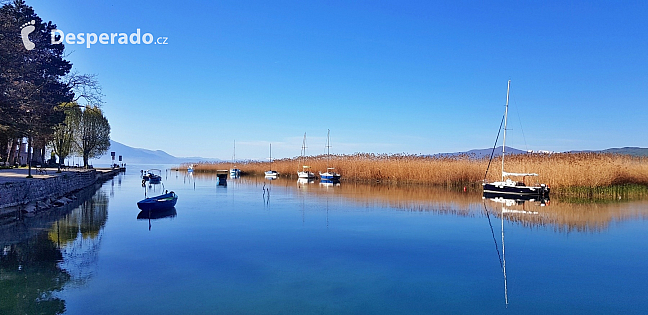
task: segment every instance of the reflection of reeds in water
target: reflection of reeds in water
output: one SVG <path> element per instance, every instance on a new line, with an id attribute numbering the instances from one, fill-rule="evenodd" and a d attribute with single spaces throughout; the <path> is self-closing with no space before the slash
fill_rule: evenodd
<path id="1" fill-rule="evenodd" d="M 555 198 L 543 206 L 538 201 L 509 205 L 482 198 L 481 193 L 471 192 L 432 186 L 358 183 L 343 183 L 339 186 L 331 187 L 320 186 L 318 183 L 298 185 L 296 179 L 281 179 L 272 181 L 272 186 L 301 191 L 310 195 L 336 197 L 363 207 L 389 207 L 400 210 L 454 215 L 466 217 L 476 217 L 485 216 L 484 204 L 492 216 L 501 217 L 502 207 L 511 210 L 504 214 L 505 219 L 530 227 L 541 227 L 552 228 L 558 232 L 595 232 L 607 229 L 612 222 L 626 221 L 638 219 L 648 219 L 648 199 L 629 202 L 583 203 L 571 203 Z M 239 178 L 241 182 L 260 185 L 265 181 L 257 177 Z M 264 182 L 269 185 L 269 181 Z"/>
<path id="2" fill-rule="evenodd" d="M 561 153 L 557 154 L 527 154 L 506 156 L 506 170 L 510 172 L 531 172 L 540 174 L 539 178 L 527 178 L 527 185 L 536 182 L 549 184 L 554 194 L 593 198 L 598 195 L 615 197 L 624 195 L 639 196 L 648 196 L 648 158 L 596 153 Z M 476 187 L 483 179 L 488 163 L 488 159 L 475 159 L 467 156 L 451 157 L 427 157 L 412 155 L 390 155 L 357 154 L 331 156 L 330 167 L 334 167 L 346 180 L 391 182 L 439 185 L 452 187 L 471 186 Z M 298 158 L 274 160 L 272 167 L 284 176 L 295 176 L 301 164 Z M 270 167 L 269 162 L 247 162 L 237 164 L 245 174 L 260 175 Z M 307 157 L 306 164 L 311 166 L 314 171 L 325 171 L 327 166 L 327 156 Z M 228 163 L 202 163 L 194 166 L 194 172 L 211 172 L 225 167 Z M 491 164 L 488 176 L 489 181 L 499 180 L 501 172 L 501 161 L 498 157 Z M 633 185 L 621 189 L 609 187 L 624 184 Z"/>
<path id="3" fill-rule="evenodd" d="M 558 232 L 596 232 L 606 230 L 612 222 L 625 221 L 640 219 L 648 219 L 648 200 L 618 203 L 571 203 L 552 200 L 547 206 L 541 206 L 541 202 L 525 202 L 520 204 L 508 205 L 488 200 L 485 203 L 489 212 L 499 217 L 503 214 L 507 220 L 519 223 L 528 227 L 546 227 Z"/>
<path id="4" fill-rule="evenodd" d="M 470 194 L 440 187 L 433 187 L 417 185 L 407 185 L 352 183 L 346 183 L 338 187 L 332 189 L 333 195 L 350 200 L 359 205 L 364 206 L 377 206 L 381 207 L 385 206 L 408 211 L 416 211 L 458 215 L 463 216 L 474 216 L 479 213 L 480 208 L 475 207 L 481 199 L 480 195 L 474 193 Z M 316 189 L 311 192 L 318 195 L 331 194 L 329 189 Z"/>

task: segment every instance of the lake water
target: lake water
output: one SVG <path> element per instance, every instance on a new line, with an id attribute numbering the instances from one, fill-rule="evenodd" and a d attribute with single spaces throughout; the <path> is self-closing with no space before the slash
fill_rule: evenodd
<path id="1" fill-rule="evenodd" d="M 568 204 L 554 198 L 549 203 L 527 202 L 522 204 L 482 200 L 480 192 L 459 192 L 423 187 L 406 187 L 344 183 L 340 185 L 301 184 L 294 180 L 269 181 L 262 178 L 229 179 L 226 186 L 218 186 L 216 177 L 188 176 L 184 172 L 163 171 L 163 185 L 142 188 L 138 167 L 107 182 L 82 205 L 44 217 L 0 238 L 0 313 L 139 314 L 428 314 L 434 313 L 473 314 L 645 314 L 648 309 L 648 201 L 623 201 L 600 204 Z M 137 210 L 136 201 L 171 189 L 180 196 L 174 211 L 150 216 Z"/>

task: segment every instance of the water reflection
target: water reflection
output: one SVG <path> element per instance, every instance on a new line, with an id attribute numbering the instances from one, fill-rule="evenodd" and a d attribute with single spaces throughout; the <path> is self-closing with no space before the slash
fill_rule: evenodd
<path id="1" fill-rule="evenodd" d="M 280 178 L 272 181 L 273 186 L 289 190 L 297 189 L 316 197 L 333 195 L 364 207 L 385 206 L 405 211 L 426 212 L 471 217 L 483 216 L 483 197 L 480 191 L 467 192 L 440 187 L 358 183 L 349 182 L 342 185 L 326 183 L 314 184 L 315 180 L 299 179 L 296 186 L 294 180 Z M 530 228 L 548 228 L 558 232 L 598 232 L 608 229 L 612 222 L 642 219 L 648 219 L 648 200 L 632 201 L 614 201 L 606 203 L 573 203 L 563 201 L 555 196 L 553 199 L 531 200 L 525 202 L 521 200 L 505 205 L 509 210 L 504 212 L 505 219 Z M 248 184 L 258 184 L 264 182 L 264 178 L 254 177 L 243 177 L 238 180 Z M 491 208 L 500 203 L 487 198 L 486 201 Z M 499 218 L 501 213 L 493 213 Z"/>
<path id="2" fill-rule="evenodd" d="M 70 281 L 71 275 L 57 264 L 63 259 L 61 252 L 55 243 L 49 239 L 47 233 L 42 233 L 30 239 L 13 245 L 5 245 L 0 260 L 0 313 L 5 314 L 62 314 L 65 310 L 65 301 L 55 297 L 54 293 L 60 291 Z"/>
<path id="3" fill-rule="evenodd" d="M 137 215 L 137 219 L 140 220 L 146 220 L 148 219 L 153 220 L 165 218 L 173 218 L 177 216 L 177 212 L 175 207 L 169 209 L 155 210 L 143 210 Z"/>
<path id="4" fill-rule="evenodd" d="M 80 285 L 85 284 L 91 277 L 96 264 L 102 236 L 102 230 L 107 220 L 108 199 L 104 191 L 100 191 L 84 201 L 83 198 L 94 193 L 93 189 L 82 191 L 78 196 L 80 205 L 63 218 L 54 222 L 49 229 L 38 229 L 36 235 L 25 234 L 26 238 L 12 244 L 3 244 L 2 256 L 0 256 L 0 314 L 60 314 L 66 311 L 65 301 L 54 295 L 69 284 Z M 41 219 L 48 220 L 49 216 Z"/>
<path id="5" fill-rule="evenodd" d="M 137 220 L 148 220 L 148 228 L 150 232 L 152 225 L 151 220 L 154 220 L 166 218 L 174 218 L 178 215 L 175 207 L 169 209 L 151 210 L 142 210 L 137 216 Z"/>
<path id="6" fill-rule="evenodd" d="M 103 190 L 99 190 L 95 195 L 65 217 L 54 224 L 49 233 L 49 238 L 57 243 L 63 256 L 61 267 L 72 274 L 72 282 L 77 285 L 83 285 L 92 277 L 95 266 L 97 262 L 99 249 L 103 235 L 103 228 L 107 222 L 108 214 L 108 198 Z"/>
<path id="7" fill-rule="evenodd" d="M 299 185 L 311 184 L 315 183 L 315 181 L 314 179 L 304 178 L 298 178 L 297 183 Z"/>
<path id="8" fill-rule="evenodd" d="M 549 202 L 482 199 L 481 192 L 466 192 L 432 187 L 349 183 L 329 185 L 318 181 L 296 185 L 296 178 L 269 181 L 260 176 L 232 180 L 228 189 L 216 189 L 216 177 L 201 177 L 198 172 L 191 178 L 171 178 L 165 183 L 183 196 L 185 210 L 179 218 L 174 210 L 167 213 L 139 213 L 134 219 L 133 204 L 143 196 L 138 177 L 124 178 L 124 189 L 117 189 L 110 210 L 106 210 L 110 183 L 88 203 L 33 229 L 27 240 L 5 243 L 0 226 L 0 313 L 60 313 L 66 311 L 73 313 L 209 313 L 218 308 L 223 313 L 280 313 L 288 308 L 299 313 L 317 312 L 326 313 L 500 313 L 509 302 L 511 314 L 592 312 L 601 309 L 601 313 L 630 313 L 635 309 L 646 309 L 643 301 L 645 260 L 645 222 L 635 222 L 595 235 L 560 235 L 551 231 L 601 231 L 617 221 L 646 218 L 647 203 L 571 204 L 555 199 Z M 168 228 L 147 232 L 141 220 L 149 220 L 149 225 L 173 223 Z"/>
<path id="9" fill-rule="evenodd" d="M 329 187 L 340 186 L 340 181 L 338 180 L 320 180 L 320 186 L 325 187 Z"/>

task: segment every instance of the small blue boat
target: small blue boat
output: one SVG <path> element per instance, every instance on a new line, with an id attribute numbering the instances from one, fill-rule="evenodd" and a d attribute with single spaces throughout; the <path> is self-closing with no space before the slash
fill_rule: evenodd
<path id="1" fill-rule="evenodd" d="M 149 198 L 142 200 L 137 203 L 138 208 L 142 210 L 156 210 L 173 208 L 176 204 L 178 197 L 173 191 L 162 195 Z"/>

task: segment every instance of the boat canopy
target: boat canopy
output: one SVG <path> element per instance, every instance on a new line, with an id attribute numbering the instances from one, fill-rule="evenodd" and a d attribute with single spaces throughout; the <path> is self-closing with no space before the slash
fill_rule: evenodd
<path id="1" fill-rule="evenodd" d="M 502 172 L 502 175 L 505 176 L 538 176 L 538 174 L 534 173 L 516 173 Z"/>

